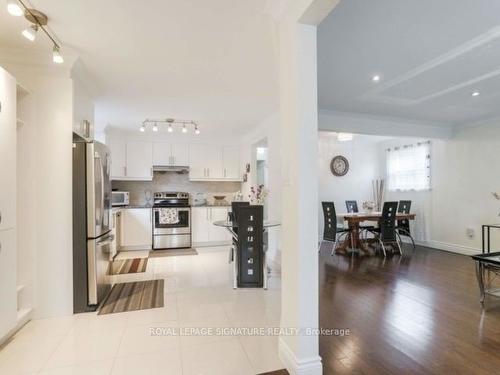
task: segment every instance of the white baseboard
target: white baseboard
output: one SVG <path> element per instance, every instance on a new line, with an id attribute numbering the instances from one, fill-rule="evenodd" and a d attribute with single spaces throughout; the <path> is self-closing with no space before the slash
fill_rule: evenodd
<path id="1" fill-rule="evenodd" d="M 322 375 L 323 373 L 321 358 L 319 355 L 314 357 L 303 359 L 298 359 L 293 352 L 284 341 L 280 337 L 279 342 L 279 356 L 281 360 L 290 374 L 291 375 Z"/>
<path id="2" fill-rule="evenodd" d="M 454 244 L 447 243 L 438 241 L 434 241 L 415 241 L 417 245 L 423 246 L 455 253 L 466 255 L 472 255 L 477 254 L 482 252 L 482 250 L 477 248 Z"/>

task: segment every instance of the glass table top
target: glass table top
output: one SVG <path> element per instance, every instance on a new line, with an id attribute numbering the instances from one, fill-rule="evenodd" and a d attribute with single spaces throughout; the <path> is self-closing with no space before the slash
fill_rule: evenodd
<path id="1" fill-rule="evenodd" d="M 237 223 L 234 223 L 230 221 L 223 220 L 221 221 L 215 221 L 212 223 L 216 226 L 228 228 L 236 228 L 238 227 Z M 267 228 L 279 226 L 282 224 L 278 221 L 272 220 L 265 220 L 262 227 Z"/>

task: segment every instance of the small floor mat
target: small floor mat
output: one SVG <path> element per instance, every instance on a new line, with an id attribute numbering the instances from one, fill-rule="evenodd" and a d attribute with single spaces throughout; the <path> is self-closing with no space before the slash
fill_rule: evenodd
<path id="1" fill-rule="evenodd" d="M 150 281 L 145 281 L 115 284 L 111 290 L 107 298 L 99 310 L 98 315 L 117 313 L 156 308 L 160 308 L 164 306 L 164 280 L 148 280 Z"/>
<path id="2" fill-rule="evenodd" d="M 145 272 L 147 265 L 148 258 L 134 258 L 136 259 L 131 259 L 117 260 L 113 261 L 111 265 L 111 270 L 113 275 L 127 274 L 136 273 L 140 273 Z"/>
<path id="3" fill-rule="evenodd" d="M 195 249 L 191 248 L 189 249 L 184 249 L 162 250 L 152 250 L 149 255 L 149 258 L 162 257 L 175 256 L 194 255 L 198 255 L 198 253 Z"/>

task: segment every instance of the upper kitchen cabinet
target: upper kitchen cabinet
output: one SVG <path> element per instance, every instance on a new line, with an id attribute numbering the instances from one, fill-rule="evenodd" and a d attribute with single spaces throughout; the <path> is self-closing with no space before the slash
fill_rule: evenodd
<path id="1" fill-rule="evenodd" d="M 151 142 L 135 141 L 127 141 L 126 156 L 127 163 L 126 167 L 127 177 L 140 180 L 151 180 L 153 176 L 153 167 L 152 169 L 153 161 L 153 148 Z"/>
<path id="2" fill-rule="evenodd" d="M 111 163 L 111 179 L 117 179 L 126 177 L 127 172 L 126 167 L 127 158 L 126 157 L 126 142 L 121 140 L 108 140 L 107 144 L 110 150 L 112 162 Z"/>
<path id="3" fill-rule="evenodd" d="M 1 178 L 0 187 L 0 230 L 13 229 L 16 225 L 16 132 L 17 96 L 16 79 L 0 67 L 0 174 Z"/>
<path id="4" fill-rule="evenodd" d="M 241 181 L 240 160 L 240 148 L 236 146 L 223 146 L 223 175 L 224 179 Z"/>
<path id="5" fill-rule="evenodd" d="M 154 142 L 153 145 L 153 166 L 189 166 L 189 146 L 186 144 L 182 144 L 167 142 Z"/>
<path id="6" fill-rule="evenodd" d="M 239 169 L 239 149 L 235 146 L 227 146 L 202 145 L 194 144 L 190 146 L 189 152 L 190 180 L 195 181 L 241 181 Z"/>
<path id="7" fill-rule="evenodd" d="M 112 162 L 111 165 L 111 179 L 116 180 L 152 180 L 153 152 L 153 147 L 151 142 L 141 141 L 127 141 L 112 139 L 107 141 L 107 144 L 110 149 Z"/>

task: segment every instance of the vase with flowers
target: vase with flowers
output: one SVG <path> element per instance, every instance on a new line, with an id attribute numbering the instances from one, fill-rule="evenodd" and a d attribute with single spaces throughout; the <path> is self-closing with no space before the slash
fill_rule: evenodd
<path id="1" fill-rule="evenodd" d="M 250 193 L 248 196 L 251 204 L 256 205 L 263 205 L 265 202 L 265 200 L 268 195 L 269 191 L 262 184 L 260 185 L 252 186 L 250 189 Z"/>

